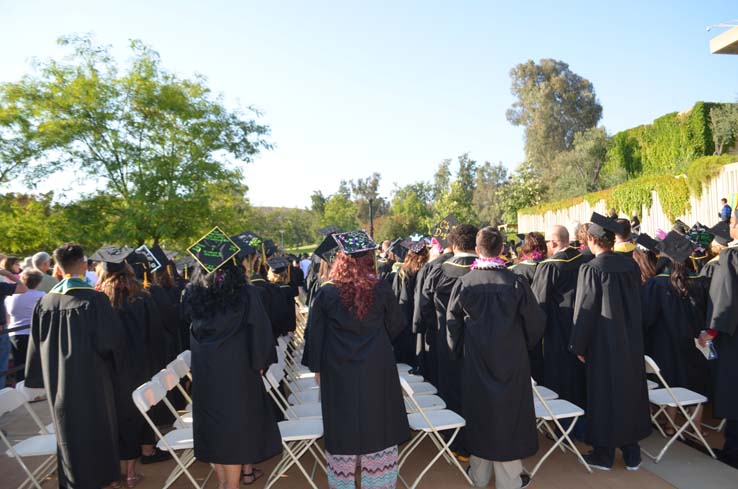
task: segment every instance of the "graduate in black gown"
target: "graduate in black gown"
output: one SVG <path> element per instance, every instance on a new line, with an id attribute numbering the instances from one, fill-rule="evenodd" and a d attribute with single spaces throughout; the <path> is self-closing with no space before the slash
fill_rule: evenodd
<path id="1" fill-rule="evenodd" d="M 633 252 L 635 248 L 635 244 L 631 238 L 631 230 L 630 221 L 627 219 L 617 219 L 617 223 L 619 224 L 621 231 L 615 234 L 615 244 L 613 250 L 616 253 L 632 258 Z"/>
<path id="2" fill-rule="evenodd" d="M 412 328 L 415 305 L 415 298 L 416 278 L 419 271 L 425 264 L 428 258 L 428 250 L 424 242 L 420 241 L 416 243 L 410 242 L 404 242 L 404 246 L 408 251 L 404 258 L 402 266 L 395 276 L 393 285 L 393 289 L 406 320 L 406 326 L 393 342 L 395 358 L 398 363 L 404 363 L 416 367 L 416 336 L 413 332 Z"/>
<path id="3" fill-rule="evenodd" d="M 729 223 L 722 221 L 708 230 L 713 234 L 713 240 L 710 247 L 710 254 L 713 257 L 707 261 L 698 274 L 709 281 L 711 281 L 718 265 L 720 253 L 726 248 L 727 248 L 732 239 L 730 236 L 730 228 Z"/>
<path id="4" fill-rule="evenodd" d="M 722 460 L 738 469 L 738 392 L 736 388 L 738 381 L 738 247 L 738 216 L 734 213 L 730 221 L 730 235 L 733 240 L 719 255 L 719 263 L 712 280 L 710 287 L 707 328 L 700 336 L 700 341 L 704 346 L 707 340 L 712 340 L 718 355 L 713 367 L 714 379 L 713 416 L 727 420 L 725 431 L 725 443 L 718 456 Z"/>
<path id="5" fill-rule="evenodd" d="M 291 285 L 289 272 L 290 266 L 289 262 L 283 257 L 273 257 L 268 260 L 268 268 L 267 277 L 268 281 L 277 287 L 283 299 L 284 315 L 284 320 L 282 335 L 295 331 L 296 327 L 296 305 L 295 298 L 298 294 L 298 289 Z"/>
<path id="6" fill-rule="evenodd" d="M 651 430 L 644 358 L 641 297 L 640 292 L 640 271 L 631 257 L 612 252 L 616 232 L 623 233 L 617 222 L 595 213 L 588 231 L 588 246 L 596 258 L 580 267 L 574 311 L 574 322 L 569 349 L 585 363 L 587 383 L 587 424 L 584 440 L 595 448 L 585 458 L 592 467 L 609 471 L 614 461 L 615 447 L 622 450 L 626 465 L 632 471 L 640 467 L 641 456 L 638 442 L 650 434 Z"/>
<path id="7" fill-rule="evenodd" d="M 341 249 L 331 270 L 330 279 L 317 292 L 309 315 L 308 364 L 320 386 L 330 488 L 354 487 L 354 473 L 358 462 L 361 466 L 363 487 L 377 487 L 369 484 L 370 480 L 380 478 L 387 487 L 394 487 L 397 475 L 397 446 L 409 438 L 409 428 L 391 341 L 405 326 L 402 313 L 389 285 L 375 275 L 373 254 L 375 245 L 363 231 L 335 235 Z"/>
<path id="8" fill-rule="evenodd" d="M 452 290 L 459 279 L 469 272 L 471 265 L 477 257 L 475 252 L 477 227 L 466 224 L 460 224 L 452 231 L 448 238 L 453 250 L 454 256 L 432 270 L 426 280 L 426 294 L 432 301 L 435 310 L 436 322 L 436 338 L 438 389 L 439 396 L 443 399 L 449 409 L 456 412 L 462 412 L 461 385 L 463 359 L 454 357 L 448 349 L 446 322 L 448 305 Z M 453 449 L 465 458 L 466 452 L 464 438 L 464 429 L 454 442 Z"/>
<path id="9" fill-rule="evenodd" d="M 155 435 L 133 402 L 131 394 L 136 388 L 148 381 L 168 363 L 166 359 L 167 349 L 166 334 L 156 302 L 136 278 L 132 267 L 125 260 L 135 253 L 131 248 L 108 246 L 97 251 L 91 258 L 99 262 L 97 290 L 106 295 L 123 326 L 126 336 L 125 358 L 127 363 L 125 370 L 117 372 L 117 406 L 121 460 L 125 462 L 126 486 L 135 486 L 142 476 L 135 471 L 139 456 L 149 464 L 170 458 L 168 453 L 155 448 Z"/>
<path id="10" fill-rule="evenodd" d="M 513 272 L 525 278 L 528 284 L 531 285 L 538 267 L 541 262 L 546 259 L 547 253 L 547 245 L 546 240 L 542 234 L 537 232 L 531 232 L 524 236 L 523 243 L 520 250 L 520 255 L 517 263 L 510 267 Z M 538 382 L 542 382 L 543 378 L 544 363 L 543 352 L 543 343 L 541 339 L 537 344 L 533 345 L 529 352 L 530 365 L 533 378 Z"/>
<path id="11" fill-rule="evenodd" d="M 429 260 L 418 272 L 416 280 L 412 328 L 413 334 L 421 336 L 421 351 L 415 353 L 421 353 L 421 362 L 420 371 L 428 382 L 438 387 L 437 371 L 436 336 L 437 322 L 433 301 L 428 288 L 429 284 L 427 279 L 433 270 L 452 257 L 453 253 L 450 247 L 446 248 L 434 237 L 429 252 Z"/>
<path id="12" fill-rule="evenodd" d="M 51 414 L 56 430 L 58 449 L 58 469 L 59 487 L 69 489 L 97 489 L 119 481 L 120 475 L 116 405 L 114 379 L 121 370 L 129 367 L 125 357 L 126 343 L 125 332 L 107 297 L 89 286 L 85 280 L 87 265 L 82 248 L 75 244 L 64 244 L 54 251 L 54 261 L 66 277 L 38 302 L 33 312 L 26 367 L 26 386 L 34 388 L 44 388 L 51 407 Z"/>
<path id="13" fill-rule="evenodd" d="M 640 233 L 636 241 L 636 247 L 633 252 L 632 256 L 639 268 L 641 277 L 641 283 L 645 284 L 648 280 L 657 275 L 657 267 L 659 259 L 660 247 L 659 242 L 650 237 L 647 233 Z M 667 264 L 662 263 L 662 269 Z"/>
<path id="14" fill-rule="evenodd" d="M 545 318 L 525 278 L 510 271 L 499 257 L 505 239 L 495 228 L 485 227 L 476 236 L 476 250 L 480 257 L 473 262 L 470 271 L 456 282 L 448 304 L 447 321 L 448 345 L 455 357 L 463 358 L 463 374 L 461 378 L 463 406 L 462 412 L 466 422 L 466 448 L 471 455 L 470 476 L 477 487 L 487 487 L 491 474 L 490 466 L 494 466 L 495 485 L 498 489 L 519 488 L 527 485 L 529 478 L 523 471 L 521 459 L 534 455 L 539 447 L 530 377 L 531 373 L 527 353 L 543 337 Z"/>
<path id="15" fill-rule="evenodd" d="M 269 366 L 274 350 L 274 340 L 270 323 L 260 299 L 260 292 L 247 282 L 245 269 L 227 247 L 220 250 L 220 255 L 207 264 L 213 270 L 198 269 L 183 294 L 182 301 L 185 316 L 191 324 L 191 337 L 193 392 L 193 433 L 196 458 L 200 461 L 214 464 L 220 487 L 226 489 L 238 489 L 242 478 L 244 484 L 251 484 L 264 474 L 252 465 L 281 453 L 281 439 L 272 405 L 264 386 L 261 374 Z"/>
<path id="16" fill-rule="evenodd" d="M 671 260 L 670 266 L 663 272 L 649 279 L 643 287 L 643 325 L 645 336 L 645 351 L 657 364 L 666 382 L 672 387 L 683 387 L 707 395 L 708 366 L 705 357 L 695 348 L 694 343 L 705 323 L 707 289 L 700 283 L 704 280 L 687 271 L 691 268 L 690 257 L 693 245 L 688 240 L 672 230 L 660 244 L 661 252 Z M 667 408 L 667 414 L 673 418 L 676 414 L 676 408 Z M 698 427 L 701 422 L 701 411 L 694 422 Z M 667 434 L 673 434 L 673 427 L 667 426 Z"/>
<path id="17" fill-rule="evenodd" d="M 586 394 L 584 366 L 568 349 L 573 322 L 573 314 L 579 269 L 583 262 L 581 253 L 569 245 L 569 235 L 566 227 L 559 225 L 552 227 L 546 234 L 549 257 L 538 266 L 532 285 L 532 290 L 546 317 L 546 324 L 544 338 L 545 349 L 543 379 L 539 379 L 542 384 L 558 393 L 560 397 L 582 407 L 586 404 Z"/>

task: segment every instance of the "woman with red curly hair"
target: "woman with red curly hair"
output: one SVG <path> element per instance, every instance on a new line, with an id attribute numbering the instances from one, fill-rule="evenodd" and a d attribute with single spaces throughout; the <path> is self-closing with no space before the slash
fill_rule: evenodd
<path id="1" fill-rule="evenodd" d="M 375 272 L 373 241 L 363 232 L 350 232 L 333 236 L 340 250 L 326 283 L 315 294 L 310 313 L 307 339 L 308 365 L 320 384 L 329 484 L 331 488 L 353 488 L 357 463 L 361 468 L 361 488 L 395 487 L 398 470 L 397 460 L 398 446 L 409 438 L 409 429 L 391 341 L 405 327 L 405 320 L 389 284 L 379 279 Z"/>

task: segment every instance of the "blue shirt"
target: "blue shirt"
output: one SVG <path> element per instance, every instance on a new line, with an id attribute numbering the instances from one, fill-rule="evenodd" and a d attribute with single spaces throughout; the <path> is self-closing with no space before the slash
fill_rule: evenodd
<path id="1" fill-rule="evenodd" d="M 729 220 L 731 216 L 732 210 L 732 208 L 727 204 L 725 204 L 722 209 L 721 212 L 721 218 L 725 220 Z"/>

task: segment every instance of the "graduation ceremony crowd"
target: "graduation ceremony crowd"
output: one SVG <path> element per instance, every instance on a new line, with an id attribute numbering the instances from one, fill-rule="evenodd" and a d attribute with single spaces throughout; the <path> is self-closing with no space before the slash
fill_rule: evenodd
<path id="1" fill-rule="evenodd" d="M 283 452 L 279 423 L 284 417 L 268 394 L 261 376 L 279 360 L 278 343 L 294 341 L 300 310 L 308 310 L 300 361 L 315 387 L 324 431 L 322 443 L 331 489 L 354 488 L 357 476 L 363 488 L 395 488 L 398 480 L 402 447 L 412 437 L 397 365 L 433 385 L 446 408 L 462 416 L 466 424 L 449 446 L 475 486 L 518 489 L 533 482 L 522 461 L 540 451 L 532 382 L 549 389 L 587 413 L 572 427 L 572 437 L 592 447 L 583 459 L 592 469 L 611 470 L 618 450 L 628 471 L 640 469 L 641 442 L 653 431 L 644 354 L 653 358 L 669 386 L 686 388 L 709 397 L 712 417 L 726 420 L 720 460 L 738 466 L 738 217 L 730 208 L 715 226 L 676 224 L 652 237 L 639 231 L 639 222 L 594 213 L 589 223 L 518 235 L 515 241 L 493 226 L 480 229 L 449 216 L 426 237 L 418 235 L 377 244 L 363 231 L 322 230 L 325 239 L 310 257 L 285 255 L 272 242 L 248 232 L 229 237 L 217 227 L 187 250 L 191 254 L 178 262 L 158 246 L 134 248 L 107 246 L 87 257 L 81 246 L 67 242 L 49 254 L 35 254 L 23 271 L 5 268 L 0 289 L 5 325 L 17 331 L 10 339 L 14 363 L 26 366 L 14 376 L 30 388 L 45 388 L 57 434 L 59 487 L 79 489 L 135 487 L 147 473 L 143 465 L 169 460 L 130 395 L 185 350 L 191 351 L 191 407 L 175 389 L 167 396 L 178 409 L 191 411 L 195 459 L 213 465 L 220 489 L 251 485 L 265 474 L 255 466 Z M 660 430 L 670 437 L 684 422 L 672 407 L 660 418 Z M 172 426 L 173 418 L 166 409 L 153 409 L 151 415 L 158 426 Z M 694 412 L 696 422 L 684 432 L 686 437 L 700 438 L 702 412 Z"/>

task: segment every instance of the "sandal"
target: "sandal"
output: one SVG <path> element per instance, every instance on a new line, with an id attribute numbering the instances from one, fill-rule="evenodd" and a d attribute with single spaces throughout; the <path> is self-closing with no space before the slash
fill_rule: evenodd
<path id="1" fill-rule="evenodd" d="M 256 481 L 261 478 L 265 474 L 259 469 L 253 468 L 251 473 L 242 473 L 242 481 L 244 485 L 252 485 Z"/>
<path id="2" fill-rule="evenodd" d="M 126 485 L 128 489 L 134 489 L 138 483 L 142 481 L 143 479 L 143 475 L 137 474 L 133 475 L 135 476 L 127 477 L 126 480 Z"/>
<path id="3" fill-rule="evenodd" d="M 111 483 L 110 483 L 108 487 L 111 489 L 121 489 L 121 481 L 119 480 Z"/>

